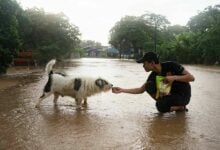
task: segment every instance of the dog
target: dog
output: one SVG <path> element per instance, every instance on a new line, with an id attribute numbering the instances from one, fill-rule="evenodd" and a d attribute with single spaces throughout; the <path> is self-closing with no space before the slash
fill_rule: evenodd
<path id="1" fill-rule="evenodd" d="M 104 79 L 100 78 L 82 77 L 74 77 L 59 73 L 54 73 L 53 70 L 53 66 L 54 66 L 56 62 L 55 58 L 47 63 L 45 70 L 48 75 L 48 80 L 44 88 L 42 96 L 39 99 L 35 107 L 39 108 L 41 102 L 46 98 L 52 95 L 54 95 L 54 104 L 57 105 L 57 101 L 60 95 L 61 96 L 69 96 L 75 99 L 77 106 L 77 108 L 81 108 L 82 106 L 87 104 L 87 97 L 103 92 L 106 92 L 112 89 L 113 85 Z"/>

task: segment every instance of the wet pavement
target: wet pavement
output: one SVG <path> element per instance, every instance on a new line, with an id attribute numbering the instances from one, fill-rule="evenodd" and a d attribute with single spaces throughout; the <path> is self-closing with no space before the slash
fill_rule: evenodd
<path id="1" fill-rule="evenodd" d="M 114 94 L 110 92 L 99 94 L 88 98 L 88 107 L 80 111 L 76 109 L 75 101 L 71 98 L 67 97 L 61 97 L 58 101 L 58 106 L 53 106 L 53 97 L 46 98 L 41 104 L 40 109 L 35 108 L 36 101 L 42 95 L 42 90 L 47 80 L 47 76 L 43 71 L 21 74 L 11 74 L 0 78 L 1 87 L 6 87 L 0 89 L 0 149 L 12 149 L 31 150 L 35 149 L 58 150 L 62 149 L 69 150 L 77 150 L 86 149 L 84 150 L 115 149 L 124 150 L 131 149 L 174 150 L 178 149 L 201 150 L 213 149 L 216 150 L 220 148 L 220 120 L 218 116 L 220 113 L 220 104 L 219 100 L 220 96 L 220 70 L 206 67 L 190 66 L 185 66 L 196 78 L 195 82 L 191 82 L 192 90 L 192 96 L 188 112 L 159 114 L 156 109 L 154 100 L 146 93 L 138 95 L 124 94 Z M 148 75 L 140 64 L 136 64 L 134 61 L 110 59 L 84 59 L 69 60 L 66 64 L 55 65 L 55 70 L 59 72 L 64 72 L 69 75 L 98 76 L 103 77 L 114 85 L 128 88 L 139 87 L 144 83 Z"/>

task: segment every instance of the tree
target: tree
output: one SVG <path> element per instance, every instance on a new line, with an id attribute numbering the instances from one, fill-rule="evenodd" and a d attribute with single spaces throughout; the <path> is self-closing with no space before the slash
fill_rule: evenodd
<path id="1" fill-rule="evenodd" d="M 145 21 L 146 19 L 146 23 L 149 27 L 150 26 L 154 28 L 154 50 L 156 53 L 157 49 L 157 43 L 158 39 L 157 38 L 157 34 L 158 30 L 162 30 L 166 28 L 169 23 L 170 25 L 170 23 L 166 18 L 165 16 L 160 15 L 152 13 L 147 13 L 141 16 Z"/>
<path id="2" fill-rule="evenodd" d="M 179 53 L 176 54 L 176 46 L 175 48 L 177 41 L 177 37 L 178 35 L 188 31 L 188 28 L 185 26 L 176 25 L 172 26 L 168 26 L 166 29 L 160 31 L 160 41 L 157 47 L 157 52 L 160 56 L 160 59 L 164 61 L 169 60 L 173 60 L 173 61 L 177 60 L 177 59 L 176 55 Z"/>
<path id="3" fill-rule="evenodd" d="M 20 40 L 18 30 L 18 26 L 17 19 L 16 17 L 21 8 L 19 6 L 16 1 L 12 0 L 0 0 L 0 44 L 0 74 L 5 73 L 6 73 L 7 68 L 8 68 L 12 61 L 14 56 L 17 54 L 18 49 L 20 45 Z"/>
<path id="4" fill-rule="evenodd" d="M 162 59 L 165 60 L 171 59 L 176 60 L 182 63 L 210 64 L 214 64 L 220 61 L 220 42 L 219 44 L 220 38 L 220 6 L 218 5 L 213 7 L 209 6 L 197 15 L 191 18 L 188 23 L 188 27 L 180 26 L 171 26 L 166 29 L 162 37 L 164 38 L 164 42 L 158 45 L 158 51 Z"/>
<path id="5" fill-rule="evenodd" d="M 82 49 L 91 48 L 97 49 L 102 48 L 102 44 L 101 43 L 90 40 L 83 40 L 85 41 L 81 41 L 80 45 Z"/>
<path id="6" fill-rule="evenodd" d="M 176 34 L 177 35 L 188 31 L 188 28 L 186 26 L 176 25 L 172 25 L 174 26 L 169 26 L 168 25 L 167 30 L 166 29 L 163 36 L 170 41 L 171 40 L 175 39 Z"/>
<path id="7" fill-rule="evenodd" d="M 103 49 L 103 47 L 101 43 L 95 41 L 89 40 L 85 40 L 81 41 L 79 50 L 81 51 L 79 52 L 81 55 L 85 54 L 89 54 L 91 50 L 95 50 L 96 51 L 102 49 Z"/>
<path id="8" fill-rule="evenodd" d="M 189 26 L 191 31 L 192 31 L 198 35 L 200 35 L 200 38 L 197 39 L 198 46 L 196 48 L 202 51 L 203 63 L 208 64 L 213 64 L 220 61 L 220 42 L 219 44 L 220 38 L 220 5 L 217 5 L 213 7 L 210 6 L 208 7 L 203 11 L 201 12 L 197 15 L 191 18 L 189 22 L 188 21 L 188 26 Z"/>
<path id="9" fill-rule="evenodd" d="M 131 16 L 127 16 L 123 18 L 118 22 L 115 25 L 110 31 L 110 39 L 109 43 L 119 50 L 121 56 L 122 53 L 127 50 L 131 51 L 133 50 L 135 58 L 137 58 L 142 55 L 143 49 L 145 49 L 147 46 L 152 37 L 150 30 L 151 30 L 145 23 L 145 22 L 142 18 L 138 17 Z"/>
<path id="10" fill-rule="evenodd" d="M 68 18 L 62 13 L 56 14 L 46 13 L 43 9 L 33 8 L 31 9 L 27 9 L 24 13 L 22 19 L 20 22 L 22 27 L 21 32 L 23 40 L 23 44 L 21 48 L 31 50 L 34 52 L 34 57 L 40 62 L 46 63 L 45 62 L 49 60 L 47 59 L 56 58 L 62 58 L 69 55 L 71 53 L 79 47 L 80 40 L 79 37 L 80 35 L 78 27 L 77 27 L 69 22 Z"/>

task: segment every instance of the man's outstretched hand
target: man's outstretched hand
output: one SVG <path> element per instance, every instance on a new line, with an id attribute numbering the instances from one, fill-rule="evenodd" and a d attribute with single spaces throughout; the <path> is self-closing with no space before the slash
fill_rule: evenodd
<path id="1" fill-rule="evenodd" d="M 112 93 L 116 93 L 117 94 L 122 92 L 122 88 L 118 87 L 113 87 L 112 89 Z"/>

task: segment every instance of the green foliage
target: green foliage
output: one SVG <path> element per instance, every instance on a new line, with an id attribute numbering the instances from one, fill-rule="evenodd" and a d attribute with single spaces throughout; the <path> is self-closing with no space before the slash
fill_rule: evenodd
<path id="1" fill-rule="evenodd" d="M 157 14 L 151 13 L 147 13 L 141 16 L 141 19 L 142 17 L 145 21 L 145 22 L 147 25 L 152 27 L 155 28 L 155 27 L 159 30 L 165 29 L 170 22 L 167 20 L 165 16 Z"/>
<path id="2" fill-rule="evenodd" d="M 194 38 L 196 44 L 198 45 L 194 45 L 195 50 L 197 55 L 198 53 L 202 59 L 202 60 L 198 62 L 208 64 L 213 64 L 220 61 L 220 13 L 220 5 L 217 5 L 213 7 L 210 6 L 208 7 L 197 15 L 191 18 L 191 19 L 188 23 L 189 27 L 192 32 L 197 35 L 197 38 Z"/>
<path id="3" fill-rule="evenodd" d="M 80 34 L 79 31 L 78 27 L 77 27 L 72 24 L 70 24 L 68 19 L 65 15 L 61 13 L 57 14 L 52 14 L 44 12 L 44 10 L 36 8 L 32 8 L 34 9 L 29 9 L 24 12 L 22 20 L 20 21 L 22 29 L 21 30 L 22 35 L 23 39 L 23 49 L 29 50 L 33 51 L 35 55 L 34 56 L 38 61 L 39 62 L 45 62 L 52 58 L 63 58 L 69 56 L 71 52 L 73 52 L 79 45 L 80 40 L 79 39 Z"/>
<path id="4" fill-rule="evenodd" d="M 46 13 L 43 9 L 34 8 L 25 10 L 22 9 L 15 0 L 0 0 L 0 56 L 0 74 L 5 73 L 8 67 L 11 63 L 13 59 L 16 55 L 19 49 L 30 51 L 32 51 L 36 60 L 41 63 L 45 63 L 47 61 L 52 58 L 63 58 L 67 57 L 79 47 L 80 40 L 79 37 L 80 35 L 78 27 L 70 23 L 68 19 L 65 15 L 61 13 L 57 14 Z"/>
<path id="5" fill-rule="evenodd" d="M 110 41 L 109 43 L 122 52 L 124 49 L 131 48 L 135 48 L 135 43 L 139 43 L 134 53 L 140 49 L 143 51 L 156 50 L 159 54 L 162 61 L 169 60 L 174 60 L 183 63 L 206 64 L 215 64 L 220 62 L 220 5 L 217 5 L 213 7 L 208 7 L 197 15 L 191 18 L 187 26 L 181 26 L 177 25 L 171 26 L 167 26 L 170 22 L 163 16 L 150 13 L 145 14 L 139 17 L 134 17 L 132 16 L 123 18 L 114 26 L 110 32 Z M 137 22 L 137 20 L 141 20 L 141 25 L 133 22 Z M 135 39 L 135 41 L 131 39 Z"/>
<path id="6" fill-rule="evenodd" d="M 162 44 L 163 40 L 163 35 L 162 33 L 167 29 L 167 25 L 171 23 L 166 19 L 166 17 L 165 16 L 157 14 L 151 13 L 147 13 L 141 16 L 141 19 L 142 17 L 145 21 L 145 25 L 146 23 L 151 29 L 152 27 L 151 33 L 153 38 L 152 39 L 153 47 L 149 49 L 156 51 L 157 51 L 157 47 Z"/>
<path id="7" fill-rule="evenodd" d="M 20 8 L 16 1 L 10 0 L 0 0 L 0 74 L 5 73 L 10 63 L 12 62 L 13 58 L 17 53 L 18 49 L 20 45 L 20 40 L 18 30 L 18 25 L 16 16 L 17 16 L 20 9 Z"/>
<path id="8" fill-rule="evenodd" d="M 81 40 L 80 47 L 83 49 L 91 48 L 94 49 L 99 49 L 103 47 L 101 44 L 101 43 L 90 40 L 83 40 L 82 42 Z"/>
<path id="9" fill-rule="evenodd" d="M 110 39 L 109 43 L 115 47 L 115 48 L 119 49 L 120 53 L 123 53 L 123 51 L 128 50 L 133 51 L 135 58 L 142 55 L 142 52 L 147 51 L 152 51 L 155 47 L 155 46 L 161 42 L 161 36 L 160 31 L 161 33 L 169 22 L 168 21 L 164 16 L 153 14 L 144 14 L 143 16 L 137 17 L 131 16 L 127 16 L 123 18 L 118 22 L 116 24 L 111 30 L 110 33 Z M 156 40 L 157 38 L 157 42 L 156 44 Z"/>
<path id="10" fill-rule="evenodd" d="M 152 28 L 147 26 L 145 23 L 145 22 L 146 21 L 139 17 L 135 17 L 127 16 L 123 18 L 118 22 L 116 24 L 111 30 L 110 40 L 109 43 L 119 50 L 121 54 L 122 52 L 126 50 L 134 50 L 135 57 L 136 57 L 141 54 L 139 54 L 140 50 L 142 50 L 146 48 L 148 44 L 148 46 L 152 46 L 151 39 L 152 39 L 152 35 L 150 31 Z"/>

